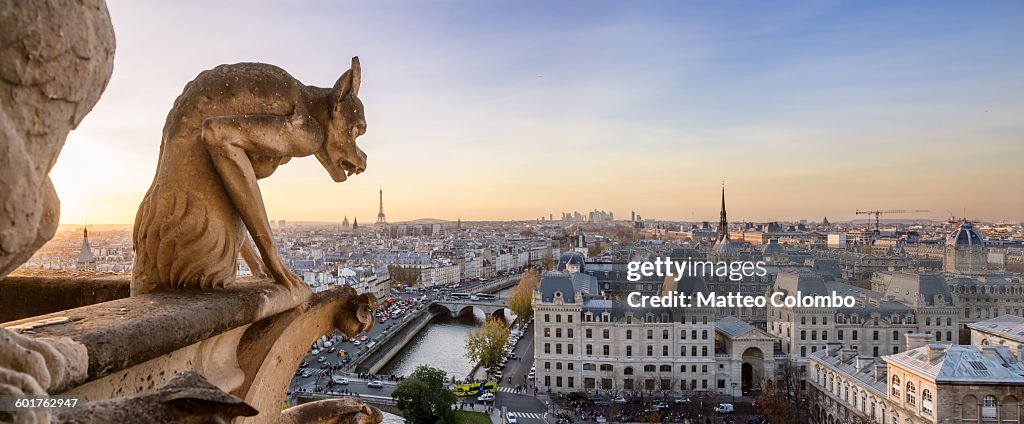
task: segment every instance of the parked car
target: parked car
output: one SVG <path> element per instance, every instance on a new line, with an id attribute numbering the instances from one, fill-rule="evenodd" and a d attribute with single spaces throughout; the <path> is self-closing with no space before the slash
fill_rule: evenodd
<path id="1" fill-rule="evenodd" d="M 722 414 L 734 413 L 734 406 L 730 403 L 722 403 L 714 407 L 714 412 Z"/>
<path id="2" fill-rule="evenodd" d="M 627 401 L 624 397 L 620 395 L 621 396 L 615 396 L 612 400 L 611 402 L 617 404 L 625 404 L 628 402 Z"/>
<path id="3" fill-rule="evenodd" d="M 494 401 L 495 397 L 495 395 L 491 393 L 483 393 L 485 394 L 479 396 L 477 399 L 478 401 L 483 402 Z"/>
<path id="4" fill-rule="evenodd" d="M 686 403 L 690 403 L 692 401 L 690 397 L 686 396 L 678 396 L 674 397 L 673 402 L 676 404 Z"/>
<path id="5" fill-rule="evenodd" d="M 367 387 L 372 388 L 381 388 L 383 387 L 383 383 L 379 380 L 372 380 L 374 381 L 370 381 L 367 385 Z"/>
<path id="6" fill-rule="evenodd" d="M 669 406 L 667 402 L 658 400 L 660 401 L 657 401 L 653 402 L 653 406 L 659 410 L 667 409 Z"/>

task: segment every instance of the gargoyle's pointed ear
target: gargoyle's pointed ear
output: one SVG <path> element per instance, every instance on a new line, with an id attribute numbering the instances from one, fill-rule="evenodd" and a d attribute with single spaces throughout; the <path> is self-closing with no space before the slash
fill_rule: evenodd
<path id="1" fill-rule="evenodd" d="M 341 99 L 348 95 L 358 96 L 359 87 L 361 82 L 361 67 L 358 57 L 353 57 L 352 62 L 351 69 L 343 74 L 336 83 L 334 87 L 334 93 L 335 99 Z"/>

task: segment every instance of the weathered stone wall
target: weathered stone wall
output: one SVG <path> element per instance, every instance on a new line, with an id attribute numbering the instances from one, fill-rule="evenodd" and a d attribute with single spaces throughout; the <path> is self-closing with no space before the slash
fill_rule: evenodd
<path id="1" fill-rule="evenodd" d="M 109 301 L 129 297 L 129 275 L 119 276 L 85 277 L 48 277 L 10 276 L 0 280 L 0 323 Z"/>

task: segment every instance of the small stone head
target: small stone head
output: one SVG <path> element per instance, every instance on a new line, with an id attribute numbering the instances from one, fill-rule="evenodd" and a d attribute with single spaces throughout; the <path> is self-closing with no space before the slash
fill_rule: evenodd
<path id="1" fill-rule="evenodd" d="M 363 172 L 366 168 L 366 154 L 356 145 L 356 138 L 364 134 L 366 130 L 366 123 L 362 103 L 358 97 L 361 78 L 361 69 L 358 57 L 353 57 L 351 68 L 340 77 L 334 86 L 328 100 L 330 102 L 329 121 L 325 123 L 325 140 L 320 149 L 314 154 L 336 183 L 344 181 L 350 176 Z"/>
<path id="2" fill-rule="evenodd" d="M 373 312 L 378 308 L 377 300 L 372 294 L 357 294 L 353 288 L 349 287 L 344 287 L 345 292 L 345 299 L 340 306 L 335 319 L 335 325 L 338 330 L 351 337 L 370 330 L 373 326 L 374 320 Z"/>

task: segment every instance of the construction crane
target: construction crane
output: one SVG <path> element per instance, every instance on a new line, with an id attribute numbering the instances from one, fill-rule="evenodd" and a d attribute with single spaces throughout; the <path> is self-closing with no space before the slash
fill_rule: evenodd
<path id="1" fill-rule="evenodd" d="M 880 215 L 885 214 L 917 213 L 924 212 L 930 212 L 927 210 L 905 210 L 899 209 L 897 210 L 864 210 L 866 211 L 858 210 L 854 212 L 858 215 L 864 214 L 871 215 L 875 215 L 875 230 L 880 230 Z"/>

